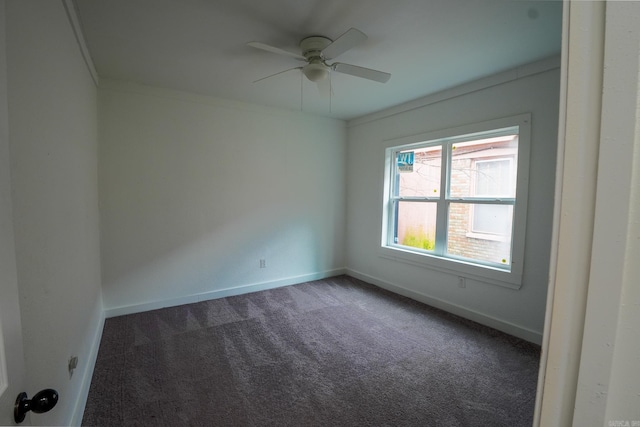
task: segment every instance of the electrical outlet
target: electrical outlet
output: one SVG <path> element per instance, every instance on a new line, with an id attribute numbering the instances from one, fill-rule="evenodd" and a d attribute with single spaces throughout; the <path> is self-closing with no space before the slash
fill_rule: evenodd
<path id="1" fill-rule="evenodd" d="M 266 260 L 264 259 L 260 259 L 260 268 L 266 268 Z"/>
<path id="2" fill-rule="evenodd" d="M 78 364 L 78 358 L 77 356 L 73 356 L 69 358 L 68 366 L 69 378 L 71 378 L 73 374 L 73 373 L 76 368 Z"/>
<path id="3" fill-rule="evenodd" d="M 466 288 L 466 281 L 464 277 L 458 277 L 458 287 L 461 288 Z"/>

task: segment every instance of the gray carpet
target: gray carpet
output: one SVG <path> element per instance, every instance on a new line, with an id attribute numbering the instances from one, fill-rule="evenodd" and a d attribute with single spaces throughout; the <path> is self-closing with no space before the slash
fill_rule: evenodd
<path id="1" fill-rule="evenodd" d="M 528 426 L 532 424 L 540 347 L 378 288 L 346 275 L 282 288 L 107 319 L 83 419 L 83 425 L 116 426 L 130 425 L 163 426 L 203 425 L 210 426 Z"/>

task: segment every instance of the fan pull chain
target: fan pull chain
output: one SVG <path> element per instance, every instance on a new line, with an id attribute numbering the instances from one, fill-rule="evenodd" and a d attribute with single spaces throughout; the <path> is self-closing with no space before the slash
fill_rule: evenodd
<path id="1" fill-rule="evenodd" d="M 300 75 L 300 110 L 302 113 L 303 109 L 303 73 L 301 70 Z"/>

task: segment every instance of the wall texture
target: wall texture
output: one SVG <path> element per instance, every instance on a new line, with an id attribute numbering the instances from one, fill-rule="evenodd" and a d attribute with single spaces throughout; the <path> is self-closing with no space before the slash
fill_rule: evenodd
<path id="1" fill-rule="evenodd" d="M 348 144 L 347 193 L 349 197 L 347 221 L 347 266 L 351 273 L 364 279 L 533 341 L 540 342 L 543 329 L 549 266 L 553 205 L 559 94 L 559 68 L 538 72 L 532 66 L 532 71 L 519 78 L 516 71 L 513 78 L 491 77 L 484 85 L 469 85 L 467 93 L 459 89 L 451 91 L 451 96 L 438 95 L 438 100 L 404 111 L 383 112 L 350 122 L 348 132 Z M 487 283 L 467 279 L 466 289 L 457 287 L 459 276 L 379 257 L 381 236 L 385 151 L 385 147 L 392 145 L 387 140 L 494 119 L 516 115 L 523 113 L 532 113 L 530 177 L 523 285 L 518 291 Z"/>
<path id="2" fill-rule="evenodd" d="M 6 36 L 5 31 L 0 31 L 0 425 L 11 425 L 13 418 L 12 410 L 16 397 L 23 389 L 25 380 L 23 348 L 19 301 L 12 208 L 12 197 L 9 151 L 9 136 L 8 125 Z M 6 28 L 5 1 L 0 0 L 0 28 Z"/>
<path id="3" fill-rule="evenodd" d="M 28 388 L 29 396 L 45 387 L 57 388 L 61 398 L 56 408 L 46 414 L 31 416 L 33 424 L 65 425 L 71 422 L 77 406 L 84 405 L 83 379 L 101 326 L 102 310 L 100 291 L 100 273 L 97 165 L 97 90 L 84 62 L 61 1 L 10 1 L 6 3 L 7 25 L 8 93 L 10 155 L 12 181 L 16 260 Z M 71 379 L 67 369 L 69 356 L 79 356 L 79 366 Z"/>
<path id="4" fill-rule="evenodd" d="M 346 129 L 344 122 L 240 103 L 117 82 L 100 81 L 100 191 L 104 306 L 111 315 L 303 281 L 344 271 Z M 265 260 L 266 268 L 260 268 L 260 260 Z"/>

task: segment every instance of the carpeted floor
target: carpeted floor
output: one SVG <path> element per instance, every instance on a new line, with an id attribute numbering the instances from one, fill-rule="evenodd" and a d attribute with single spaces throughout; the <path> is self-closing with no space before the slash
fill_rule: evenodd
<path id="1" fill-rule="evenodd" d="M 238 296 L 107 319 L 82 425 L 119 426 L 130 425 L 163 426 L 203 425 L 212 426 L 528 426 L 532 424 L 540 347 L 378 288 L 348 276 L 339 277 Z"/>

